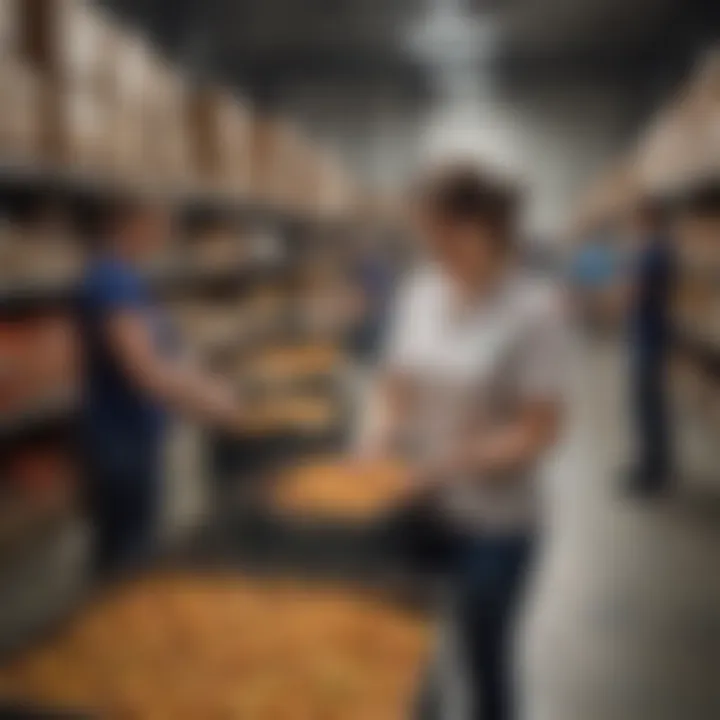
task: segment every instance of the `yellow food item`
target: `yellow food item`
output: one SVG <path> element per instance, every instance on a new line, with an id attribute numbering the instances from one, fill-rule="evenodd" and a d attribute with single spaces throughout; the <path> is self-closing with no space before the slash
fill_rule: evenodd
<path id="1" fill-rule="evenodd" d="M 355 519 L 369 518 L 392 506 L 405 493 L 407 470 L 401 464 L 389 462 L 365 466 L 354 465 L 349 462 L 330 462 L 310 464 L 291 471 L 278 485 L 275 497 L 276 506 L 284 511 L 307 514 Z"/>
<path id="2" fill-rule="evenodd" d="M 252 409 L 251 416 L 248 422 L 248 431 L 260 433 L 279 431 L 321 432 L 331 427 L 338 418 L 338 412 L 334 403 L 323 400 L 310 399 L 302 398 L 283 398 L 262 402 Z"/>
<path id="3" fill-rule="evenodd" d="M 169 576 L 152 578 L 128 587 L 79 618 L 48 645 L 21 658 L 0 671 L 0 694 L 61 707 L 86 708 L 105 718 L 216 720 L 395 720 L 406 717 L 430 637 L 424 619 L 388 606 L 370 596 L 354 595 L 332 588 L 312 588 L 270 581 L 250 583 L 237 578 Z"/>
<path id="4" fill-rule="evenodd" d="M 275 377 L 298 376 L 332 371 L 338 367 L 342 360 L 342 354 L 338 348 L 328 345 L 313 345 L 278 349 L 262 353 L 254 357 L 249 363 L 245 363 L 241 366 L 240 371 L 261 378 Z"/>

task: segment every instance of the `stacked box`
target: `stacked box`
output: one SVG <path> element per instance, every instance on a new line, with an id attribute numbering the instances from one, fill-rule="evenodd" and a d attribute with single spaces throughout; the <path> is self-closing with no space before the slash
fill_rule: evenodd
<path id="1" fill-rule="evenodd" d="M 278 173 L 283 171 L 278 160 L 282 138 L 282 127 L 278 121 L 272 118 L 263 117 L 257 118 L 253 126 L 252 142 L 251 179 L 251 194 L 255 200 L 265 203 L 273 203 L 277 197 L 276 188 Z"/>
<path id="2" fill-rule="evenodd" d="M 23 49 L 29 62 L 37 69 L 44 81 L 43 102 L 43 150 L 49 161 L 94 170 L 105 169 L 109 163 L 113 143 L 112 124 L 114 86 L 116 65 L 115 42 L 117 37 L 108 18 L 99 10 L 84 0 L 24 0 Z"/>
<path id="3" fill-rule="evenodd" d="M 299 183 L 298 190 L 299 191 L 302 210 L 310 215 L 317 215 L 320 211 L 320 196 L 321 166 L 316 152 L 312 145 L 308 144 L 304 148 L 304 153 L 300 170 L 301 174 L 301 182 Z"/>
<path id="4" fill-rule="evenodd" d="M 38 317 L 31 322 L 0 321 L 0 416 L 20 414 L 46 403 L 69 398 L 76 388 L 77 351 L 71 318 L 61 315 Z"/>
<path id="5" fill-rule="evenodd" d="M 116 37 L 109 19 L 102 11 L 85 0 L 23 0 L 22 37 L 22 52 L 37 69 L 58 85 L 63 87 L 80 85 L 88 89 L 106 91 L 113 81 L 114 65 L 113 43 Z"/>
<path id="6" fill-rule="evenodd" d="M 115 43 L 115 72 L 112 129 L 113 139 L 111 169 L 121 176 L 130 178 L 142 176 L 146 162 L 148 129 L 146 121 L 151 57 L 144 39 L 136 33 L 118 30 Z"/>
<path id="7" fill-rule="evenodd" d="M 316 211 L 318 199 L 318 167 L 313 149 L 307 141 L 300 133 L 291 130 L 288 134 L 280 159 L 279 178 L 282 185 L 282 193 L 279 200 L 291 209 L 299 212 L 312 214 Z"/>
<path id="8" fill-rule="evenodd" d="M 189 103 L 191 139 L 194 165 L 199 178 L 213 188 L 244 194 L 248 188 L 250 177 L 250 165 L 251 117 L 246 107 L 230 93 L 216 87 L 207 86 L 194 89 Z"/>
<path id="9" fill-rule="evenodd" d="M 0 156 L 6 161 L 26 161 L 37 156 L 40 148 L 41 138 L 40 126 L 42 91 L 42 86 L 36 74 L 31 68 L 8 56 L 3 59 L 0 65 L 0 142 Z"/>
<path id="10" fill-rule="evenodd" d="M 252 117 L 249 108 L 234 97 L 228 94 L 224 94 L 220 99 L 218 110 L 218 142 L 222 161 L 220 173 L 222 184 L 234 192 L 244 195 L 248 193 L 250 185 L 250 146 L 252 126 Z"/>
<path id="11" fill-rule="evenodd" d="M 319 208 L 322 214 L 334 219 L 345 215 L 353 210 L 354 191 L 350 179 L 341 164 L 333 157 L 326 154 L 321 161 L 321 170 L 319 186 Z"/>
<path id="12" fill-rule="evenodd" d="M 187 88 L 181 77 L 161 58 L 152 57 L 148 67 L 142 127 L 145 163 L 149 174 L 158 181 L 182 184 L 188 182 L 191 171 L 187 116 Z"/>
<path id="13" fill-rule="evenodd" d="M 19 33 L 20 31 L 20 7 L 19 3 L 23 0 L 0 0 L 0 55 L 4 61 L 7 56 L 15 57 L 20 49 Z"/>
<path id="14" fill-rule="evenodd" d="M 684 95 L 655 122 L 641 145 L 638 160 L 641 176 L 644 184 L 648 189 L 657 191 L 672 190 L 686 186 L 698 179 L 707 177 L 720 169 L 720 61 L 720 55 L 716 52 L 707 55 Z"/>
<path id="15" fill-rule="evenodd" d="M 716 49 L 706 56 L 701 64 L 690 92 L 692 106 L 690 111 L 691 115 L 692 130 L 689 141 L 690 151 L 696 164 L 695 171 L 698 178 L 717 177 L 720 173 L 720 49 Z"/>
<path id="16" fill-rule="evenodd" d="M 277 206 L 290 207 L 294 205 L 294 196 L 296 192 L 299 137 L 294 127 L 281 121 L 277 126 L 277 134 L 272 154 L 269 160 L 267 193 L 270 202 Z"/>

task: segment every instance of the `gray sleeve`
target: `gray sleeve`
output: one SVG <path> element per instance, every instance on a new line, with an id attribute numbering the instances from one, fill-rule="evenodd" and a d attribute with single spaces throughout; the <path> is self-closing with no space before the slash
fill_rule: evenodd
<path id="1" fill-rule="evenodd" d="M 569 330 L 566 318 L 558 301 L 554 297 L 551 301 L 541 303 L 532 314 L 527 323 L 519 357 L 518 383 L 521 397 L 533 399 L 564 400 L 568 384 L 568 375 L 570 371 L 570 349 Z"/>

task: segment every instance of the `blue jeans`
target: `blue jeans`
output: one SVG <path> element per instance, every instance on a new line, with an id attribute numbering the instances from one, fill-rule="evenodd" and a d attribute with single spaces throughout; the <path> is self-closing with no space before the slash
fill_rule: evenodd
<path id="1" fill-rule="evenodd" d="M 672 436 L 668 409 L 666 367 L 664 352 L 660 349 L 637 347 L 632 360 L 632 399 L 636 432 L 636 462 L 637 482 L 643 489 L 662 490 L 670 480 L 672 469 Z"/>
<path id="2" fill-rule="evenodd" d="M 113 466 L 86 457 L 86 494 L 87 506 L 94 533 L 94 564 L 96 573 L 100 576 L 111 576 L 140 565 L 152 554 L 154 537 L 157 527 L 160 484 L 160 466 L 157 455 L 153 453 L 144 453 L 128 462 Z"/>
<path id="3" fill-rule="evenodd" d="M 464 672 L 471 682 L 472 720 L 512 720 L 514 693 L 512 685 L 511 640 L 516 614 L 534 554 L 534 540 L 530 535 L 488 536 L 465 538 L 459 541 L 454 572 L 451 582 L 452 610 L 462 644 L 462 657 L 467 666 Z M 419 717 L 423 720 L 438 720 L 440 713 L 442 688 L 431 680 L 421 699 Z"/>

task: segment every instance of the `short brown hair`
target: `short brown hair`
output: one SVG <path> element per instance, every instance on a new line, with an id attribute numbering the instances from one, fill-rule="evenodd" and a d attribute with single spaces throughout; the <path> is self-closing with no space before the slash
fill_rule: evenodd
<path id="1" fill-rule="evenodd" d="M 506 245 L 511 244 L 517 229 L 521 199 L 519 189 L 480 167 L 467 163 L 446 166 L 424 178 L 415 189 L 415 197 L 423 209 L 445 220 L 460 222 L 490 224 L 497 232 L 499 239 Z"/>

